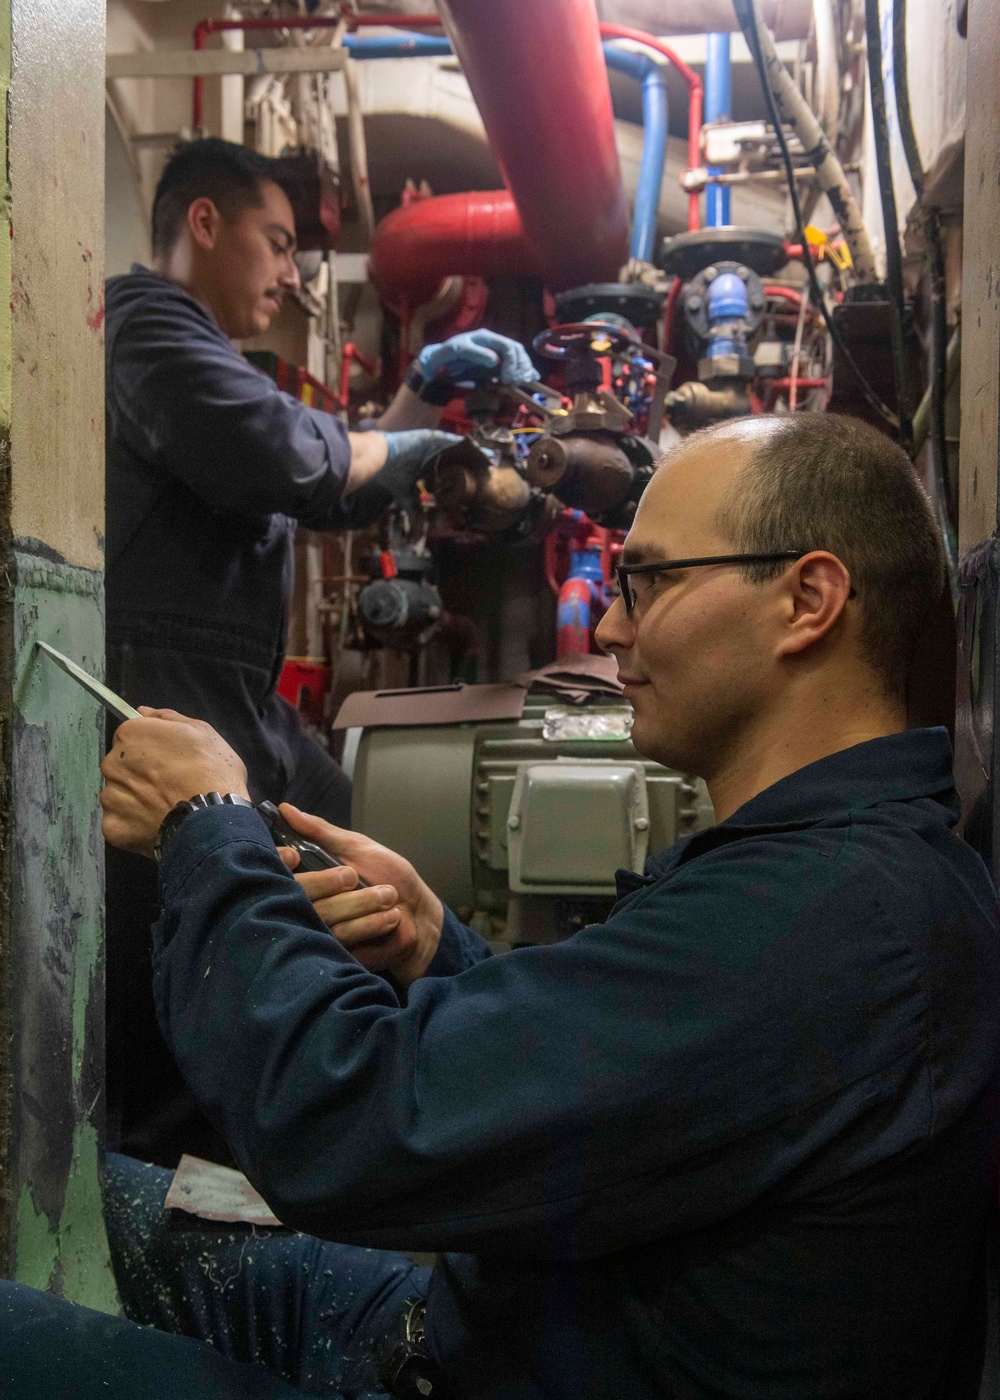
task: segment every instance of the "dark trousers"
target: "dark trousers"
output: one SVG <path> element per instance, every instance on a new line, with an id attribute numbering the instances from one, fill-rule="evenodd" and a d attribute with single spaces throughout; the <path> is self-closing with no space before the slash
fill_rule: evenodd
<path id="1" fill-rule="evenodd" d="M 153 1002 L 150 928 L 160 915 L 155 864 L 145 858 L 106 847 L 106 1045 L 107 1139 L 108 1147 L 173 1168 L 184 1151 L 225 1165 L 232 1161 L 228 1145 L 197 1108 L 159 1031 Z M 150 703 L 176 708 L 214 724 L 246 761 L 254 800 L 288 801 L 339 826 L 350 826 L 351 785 L 343 772 L 326 751 L 303 731 L 294 710 L 278 697 L 272 695 L 262 710 L 252 709 L 243 723 L 243 710 L 237 705 L 218 716 L 210 712 L 212 697 L 206 692 L 193 697 L 188 709 L 179 694 L 185 680 L 181 671 L 175 689 L 153 689 Z"/>
<path id="2" fill-rule="evenodd" d="M 377 1381 L 377 1355 L 386 1337 L 397 1332 L 408 1305 L 426 1295 L 430 1271 L 400 1254 L 328 1243 L 296 1233 L 243 1226 L 213 1226 L 181 1212 L 162 1210 L 172 1173 L 109 1154 L 105 1197 L 106 1217 L 116 1277 L 128 1321 L 106 1317 L 21 1286 L 0 1282 L 0 1396 L 5 1400 L 261 1400 L 284 1400 L 305 1394 L 363 1400 L 384 1394 Z"/>

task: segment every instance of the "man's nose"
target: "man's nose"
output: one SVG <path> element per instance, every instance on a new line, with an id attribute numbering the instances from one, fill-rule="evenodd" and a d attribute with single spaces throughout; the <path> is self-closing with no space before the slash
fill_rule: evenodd
<path id="1" fill-rule="evenodd" d="M 301 283 L 298 267 L 293 256 L 289 254 L 286 259 L 286 265 L 280 276 L 280 285 L 293 292 L 299 290 Z"/>
<path id="2" fill-rule="evenodd" d="M 634 640 L 634 629 L 631 619 L 626 612 L 623 600 L 620 595 L 613 602 L 601 619 L 595 630 L 595 642 L 603 651 L 610 651 L 614 648 L 629 648 Z"/>

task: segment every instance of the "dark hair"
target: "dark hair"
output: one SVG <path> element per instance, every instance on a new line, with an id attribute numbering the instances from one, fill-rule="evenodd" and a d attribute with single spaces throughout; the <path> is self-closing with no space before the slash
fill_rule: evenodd
<path id="1" fill-rule="evenodd" d="M 283 187 L 281 164 L 246 147 L 217 138 L 211 137 L 185 143 L 177 147 L 163 171 L 154 197 L 152 219 L 152 242 L 154 254 L 168 253 L 177 241 L 191 203 L 198 198 L 211 198 L 225 219 L 234 220 L 248 207 L 259 207 L 262 202 L 260 187 L 262 182 L 269 181 Z"/>
<path id="2" fill-rule="evenodd" d="M 761 437 L 739 478 L 736 492 L 720 511 L 718 524 L 739 552 L 767 553 L 790 548 L 823 549 L 835 554 L 849 570 L 862 615 L 861 641 L 866 660 L 892 695 L 905 696 L 910 665 L 921 631 L 944 586 L 943 552 L 932 508 L 907 454 L 881 432 L 857 419 L 836 414 L 798 413 L 761 422 Z M 744 576 L 757 582 L 776 576 L 787 564 L 745 565 Z M 686 439 L 725 435 L 725 424 Z"/>

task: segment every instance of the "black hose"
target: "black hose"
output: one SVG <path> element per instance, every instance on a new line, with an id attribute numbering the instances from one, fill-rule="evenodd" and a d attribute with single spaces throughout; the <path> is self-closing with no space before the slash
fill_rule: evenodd
<path id="1" fill-rule="evenodd" d="M 876 161 L 885 235 L 887 288 L 893 311 L 891 340 L 899 409 L 899 433 L 901 444 L 908 452 L 912 452 L 912 419 L 910 407 L 905 345 L 905 306 L 898 221 L 891 167 L 891 159 L 882 70 L 880 23 L 878 0 L 865 0 L 867 51 Z"/>
<path id="2" fill-rule="evenodd" d="M 923 193 L 924 173 L 914 130 L 909 100 L 906 37 L 906 0 L 893 0 L 893 69 L 894 89 L 897 117 L 910 175 L 918 200 Z"/>
<path id="3" fill-rule="evenodd" d="M 803 249 L 803 261 L 809 281 L 812 297 L 821 314 L 834 344 L 852 373 L 869 407 L 894 429 L 900 429 L 900 419 L 869 384 L 849 349 L 828 308 L 809 248 L 791 157 L 781 118 L 769 80 L 757 30 L 757 21 L 752 0 L 733 0 L 734 8 L 753 58 L 771 121 L 774 128 L 783 160 L 797 234 Z"/>

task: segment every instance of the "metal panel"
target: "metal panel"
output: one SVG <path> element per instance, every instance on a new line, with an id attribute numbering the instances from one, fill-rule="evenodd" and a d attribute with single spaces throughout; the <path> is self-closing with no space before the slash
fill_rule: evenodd
<path id="1" fill-rule="evenodd" d="M 614 871 L 619 868 L 642 870 L 648 846 L 649 820 L 643 763 L 615 764 L 599 761 L 561 761 L 553 763 L 529 763 L 519 765 L 508 821 L 511 890 L 520 893 L 577 894 L 614 894 Z"/>

